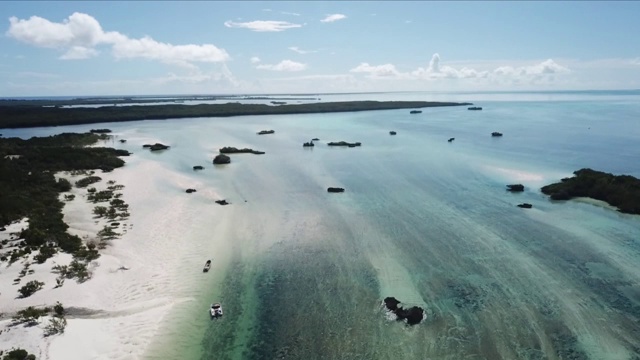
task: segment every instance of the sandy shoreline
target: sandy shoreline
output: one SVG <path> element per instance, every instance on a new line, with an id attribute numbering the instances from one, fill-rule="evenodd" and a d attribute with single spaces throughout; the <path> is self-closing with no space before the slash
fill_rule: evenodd
<path id="1" fill-rule="evenodd" d="M 106 188 L 108 180 L 124 186 L 122 199 L 129 205 L 130 219 L 122 221 L 117 230 L 122 235 L 101 251 L 100 258 L 89 263 L 93 278 L 79 285 L 74 279 L 67 279 L 62 287 L 55 289 L 57 275 L 51 272 L 53 265 L 66 265 L 72 260 L 71 255 L 59 253 L 41 265 L 32 260 L 35 253 L 10 265 L 4 261 L 0 267 L 0 308 L 3 315 L 0 321 L 0 350 L 23 348 L 36 355 L 38 359 L 137 359 L 143 356 L 152 342 L 165 316 L 177 305 L 194 299 L 183 295 L 197 287 L 200 277 L 191 277 L 191 281 L 185 281 L 183 272 L 201 273 L 199 266 L 204 260 L 200 243 L 189 239 L 189 223 L 179 219 L 192 219 L 198 222 L 198 217 L 215 211 L 213 200 L 219 198 L 215 191 L 202 189 L 198 197 L 212 200 L 210 204 L 200 201 L 193 205 L 190 195 L 161 197 L 167 185 L 181 191 L 199 184 L 166 168 L 159 162 L 139 159 L 132 155 L 125 166 L 108 173 L 96 172 L 103 180 L 93 185 L 99 190 Z M 77 198 L 64 204 L 64 220 L 69 226 L 68 232 L 87 240 L 95 239 L 97 232 L 107 224 L 106 219 L 94 219 L 92 208 L 97 205 L 86 201 L 86 190 L 74 187 L 71 191 Z M 16 312 L 29 306 L 53 306 L 58 300 L 70 313 L 67 317 L 68 322 L 65 333 L 44 338 L 44 328 L 48 322 L 48 318 L 41 318 L 37 326 L 10 326 L 11 318 Z M 45 282 L 44 288 L 26 299 L 18 298 L 18 289 L 31 279 Z M 28 267 L 35 271 L 25 276 L 18 285 L 11 285 L 27 262 L 34 263 Z M 6 237 L 27 225 L 23 222 L 12 226 L 0 234 Z M 74 182 L 82 176 L 60 175 Z M 192 254 L 191 259 L 184 260 L 185 254 Z"/>

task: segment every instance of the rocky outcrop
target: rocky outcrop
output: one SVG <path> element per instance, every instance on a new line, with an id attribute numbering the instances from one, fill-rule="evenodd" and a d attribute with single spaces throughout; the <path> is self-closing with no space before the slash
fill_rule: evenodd
<path id="1" fill-rule="evenodd" d="M 329 141 L 328 146 L 345 146 L 352 147 L 361 146 L 361 143 L 359 142 L 349 143 L 344 141 L 340 141 L 338 142 L 330 142 Z"/>
<path id="2" fill-rule="evenodd" d="M 526 203 L 523 203 L 516 205 L 521 208 L 529 209 L 533 207 L 532 204 Z"/>
<path id="3" fill-rule="evenodd" d="M 303 147 L 311 147 L 315 146 L 313 142 L 305 142 L 304 144 L 303 142 Z"/>
<path id="4" fill-rule="evenodd" d="M 194 189 L 190 188 L 186 190 L 186 193 L 191 193 L 196 192 L 196 189 Z"/>
<path id="5" fill-rule="evenodd" d="M 218 154 L 213 160 L 213 164 L 229 164 L 231 161 L 230 157 L 223 154 Z"/>
<path id="6" fill-rule="evenodd" d="M 456 139 L 454 138 L 450 138 L 449 137 L 448 142 L 452 142 Z"/>
<path id="7" fill-rule="evenodd" d="M 218 151 L 222 154 L 227 154 L 244 153 L 261 154 L 265 154 L 265 152 L 261 151 L 254 150 L 249 148 L 238 149 L 234 147 L 223 147 Z"/>
<path id="8" fill-rule="evenodd" d="M 197 165 L 199 166 L 193 166 L 193 170 L 195 171 L 196 170 L 202 170 L 205 168 L 202 166 Z"/>
<path id="9" fill-rule="evenodd" d="M 525 190 L 524 185 L 520 184 L 509 184 L 511 185 L 506 185 L 507 189 L 507 191 L 514 192 L 521 192 Z"/>
<path id="10" fill-rule="evenodd" d="M 469 107 L 468 110 L 482 110 L 482 107 L 472 106 L 474 107 Z"/>
<path id="11" fill-rule="evenodd" d="M 502 133 L 498 132 L 492 132 L 491 135 L 493 137 L 502 137 L 503 135 Z"/>
<path id="12" fill-rule="evenodd" d="M 396 131 L 390 131 L 389 134 L 392 135 L 396 135 Z"/>
<path id="13" fill-rule="evenodd" d="M 230 204 L 225 200 L 223 199 L 221 200 L 216 200 L 215 202 L 220 205 L 226 205 Z"/>
<path id="14" fill-rule="evenodd" d="M 263 130 L 257 133 L 259 135 L 271 134 L 273 134 L 276 132 L 273 130 Z"/>
<path id="15" fill-rule="evenodd" d="M 425 318 L 424 311 L 421 307 L 415 306 L 405 309 L 399 305 L 401 302 L 393 297 L 388 297 L 384 299 L 385 307 L 396 315 L 398 321 L 402 321 L 406 319 L 408 325 L 414 325 L 418 324 Z"/>
<path id="16" fill-rule="evenodd" d="M 170 148 L 171 147 L 160 143 L 156 143 L 154 144 L 145 144 L 144 143 L 143 148 L 148 148 L 151 150 L 149 151 L 154 151 L 165 150 Z"/>
<path id="17" fill-rule="evenodd" d="M 344 188 L 334 187 L 330 187 L 326 190 L 330 193 L 339 193 L 344 192 Z"/>

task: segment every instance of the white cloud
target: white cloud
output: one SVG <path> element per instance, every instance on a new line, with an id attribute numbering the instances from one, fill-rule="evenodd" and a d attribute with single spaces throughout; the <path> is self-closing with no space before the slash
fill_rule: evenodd
<path id="1" fill-rule="evenodd" d="M 285 11 L 281 12 L 281 14 L 288 15 L 296 16 L 300 16 L 302 14 L 291 12 L 283 12 Z"/>
<path id="2" fill-rule="evenodd" d="M 347 18 L 347 16 L 342 14 L 329 14 L 331 15 L 327 15 L 324 19 L 320 20 L 321 22 L 326 23 L 333 22 Z"/>
<path id="3" fill-rule="evenodd" d="M 258 57 L 255 56 L 250 59 L 251 63 L 258 63 L 262 60 Z"/>
<path id="4" fill-rule="evenodd" d="M 259 69 L 275 71 L 287 71 L 292 72 L 305 70 L 307 67 L 307 65 L 289 60 L 284 60 L 279 63 L 274 65 L 270 64 L 265 64 L 259 65 L 255 68 Z"/>
<path id="5" fill-rule="evenodd" d="M 258 20 L 254 21 L 241 23 L 231 21 L 227 21 L 223 24 L 227 27 L 232 28 L 245 28 L 257 32 L 278 32 L 286 30 L 293 28 L 297 28 L 302 27 L 302 25 L 288 22 L 284 21 L 269 21 Z"/>
<path id="6" fill-rule="evenodd" d="M 66 60 L 75 60 L 86 59 L 97 56 L 99 52 L 93 48 L 89 48 L 81 46 L 73 46 L 64 54 L 59 59 Z"/>
<path id="7" fill-rule="evenodd" d="M 26 20 L 21 20 L 14 17 L 10 17 L 10 27 L 6 34 L 19 41 L 38 47 L 61 49 L 66 51 L 59 59 L 84 59 L 96 56 L 99 52 L 94 48 L 100 45 L 111 46 L 113 56 L 119 59 L 128 58 L 141 58 L 186 66 L 193 66 L 189 62 L 222 62 L 228 60 L 229 56 L 226 51 L 211 44 L 196 45 L 192 44 L 180 45 L 159 42 L 147 36 L 140 39 L 133 39 L 118 32 L 105 32 L 96 19 L 89 15 L 81 13 L 74 13 L 61 23 L 54 23 L 46 19 L 34 16 Z"/>
<path id="8" fill-rule="evenodd" d="M 376 78 L 381 78 L 400 77 L 401 73 L 397 70 L 393 64 L 388 64 L 373 66 L 366 63 L 362 63 L 354 68 L 350 70 L 350 72 L 361 73 L 365 73 L 369 74 L 369 77 Z"/>
<path id="9" fill-rule="evenodd" d="M 317 50 L 303 50 L 296 46 L 291 46 L 293 47 L 289 47 L 288 49 L 293 51 L 299 54 L 304 54 L 315 53 L 319 51 Z"/>
<path id="10" fill-rule="evenodd" d="M 355 73 L 365 73 L 367 78 L 374 79 L 419 80 L 430 80 L 435 81 L 439 79 L 445 80 L 474 79 L 485 79 L 490 82 L 503 84 L 530 83 L 550 83 L 557 80 L 555 76 L 561 74 L 566 74 L 571 72 L 567 67 L 560 65 L 551 59 L 529 65 L 515 67 L 511 66 L 499 66 L 492 69 L 484 69 L 480 70 L 470 67 L 457 68 L 441 64 L 440 57 L 436 52 L 432 57 L 426 68 L 420 67 L 415 70 L 408 72 L 399 71 L 393 64 L 373 65 L 362 63 L 349 71 Z"/>

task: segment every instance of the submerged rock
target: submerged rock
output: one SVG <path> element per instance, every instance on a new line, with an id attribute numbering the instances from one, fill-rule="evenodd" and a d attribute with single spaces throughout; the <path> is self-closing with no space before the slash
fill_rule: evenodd
<path id="1" fill-rule="evenodd" d="M 329 187 L 327 190 L 328 192 L 333 193 L 339 193 L 344 192 L 344 188 L 334 187 Z"/>
<path id="2" fill-rule="evenodd" d="M 193 170 L 202 170 L 205 168 L 202 166 L 197 165 L 199 166 L 193 166 Z"/>
<path id="3" fill-rule="evenodd" d="M 532 204 L 527 203 L 524 203 L 516 205 L 521 208 L 529 209 L 533 207 Z"/>

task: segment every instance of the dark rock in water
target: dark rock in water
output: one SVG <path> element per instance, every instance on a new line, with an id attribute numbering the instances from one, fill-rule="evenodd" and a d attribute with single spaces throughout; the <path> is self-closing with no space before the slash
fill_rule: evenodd
<path id="1" fill-rule="evenodd" d="M 413 110 L 409 112 L 411 113 L 409 114 L 418 114 L 423 112 L 420 110 Z"/>
<path id="2" fill-rule="evenodd" d="M 385 306 L 388 310 L 392 312 L 397 316 L 397 320 L 401 321 L 406 319 L 408 325 L 415 325 L 420 323 L 424 318 L 424 310 L 420 307 L 414 306 L 408 309 L 398 306 L 401 302 L 393 297 L 388 297 L 384 299 Z"/>
<path id="3" fill-rule="evenodd" d="M 254 150 L 249 148 L 238 149 L 234 147 L 224 147 L 219 150 L 221 154 L 245 153 L 260 154 L 265 154 L 265 152 L 261 151 Z"/>
<path id="4" fill-rule="evenodd" d="M 125 139 L 120 139 L 120 141 L 119 139 L 120 143 L 126 143 L 127 140 Z"/>
<path id="5" fill-rule="evenodd" d="M 311 147 L 315 146 L 313 142 L 305 142 L 304 144 L 303 142 L 303 147 Z"/>
<path id="6" fill-rule="evenodd" d="M 340 141 L 338 142 L 330 142 L 329 141 L 328 146 L 345 146 L 352 147 L 361 146 L 361 144 L 360 142 L 350 143 L 344 141 Z"/>
<path id="7" fill-rule="evenodd" d="M 213 160 L 213 164 L 228 164 L 231 162 L 230 157 L 223 154 L 218 154 Z"/>
<path id="8" fill-rule="evenodd" d="M 509 184 L 511 185 L 506 185 L 507 189 L 507 191 L 516 192 L 520 192 L 524 191 L 524 185 L 520 184 Z"/>
<path id="9" fill-rule="evenodd" d="M 390 135 L 396 135 L 396 131 L 390 131 Z"/>
<path id="10" fill-rule="evenodd" d="M 312 141 L 318 141 L 321 139 L 317 138 L 313 138 Z"/>
<path id="11" fill-rule="evenodd" d="M 205 168 L 202 166 L 193 166 L 193 170 L 202 170 Z"/>
<path id="12" fill-rule="evenodd" d="M 327 190 L 328 192 L 333 193 L 339 193 L 344 192 L 344 188 L 334 187 L 329 187 Z"/>
<path id="13" fill-rule="evenodd" d="M 491 136 L 494 137 L 499 137 L 503 136 L 503 134 L 499 132 L 492 132 Z"/>
<path id="14" fill-rule="evenodd" d="M 393 297 L 388 297 L 384 299 L 385 306 L 386 306 L 388 310 L 392 311 L 396 311 L 400 302 L 400 301 Z"/>
<path id="15" fill-rule="evenodd" d="M 482 107 L 477 107 L 473 106 L 475 107 L 469 107 L 468 110 L 482 110 Z"/>
<path id="16" fill-rule="evenodd" d="M 527 203 L 524 203 L 516 205 L 521 208 L 529 209 L 533 207 L 532 204 Z"/>
<path id="17" fill-rule="evenodd" d="M 452 138 L 448 139 L 448 142 L 452 142 L 456 139 L 455 138 Z"/>
<path id="18" fill-rule="evenodd" d="M 263 130 L 257 133 L 258 135 L 271 134 L 275 133 L 275 131 L 273 130 Z"/>
<path id="19" fill-rule="evenodd" d="M 148 148 L 152 151 L 156 151 L 168 149 L 170 147 L 168 146 L 160 143 L 156 143 L 154 144 L 145 144 L 144 143 L 143 148 Z"/>
<path id="20" fill-rule="evenodd" d="M 186 190 L 186 193 L 191 193 L 196 192 L 196 189 L 194 189 L 190 188 Z"/>
<path id="21" fill-rule="evenodd" d="M 222 199 L 224 200 L 216 200 L 215 202 L 220 205 L 227 205 L 229 204 L 226 200 Z"/>

